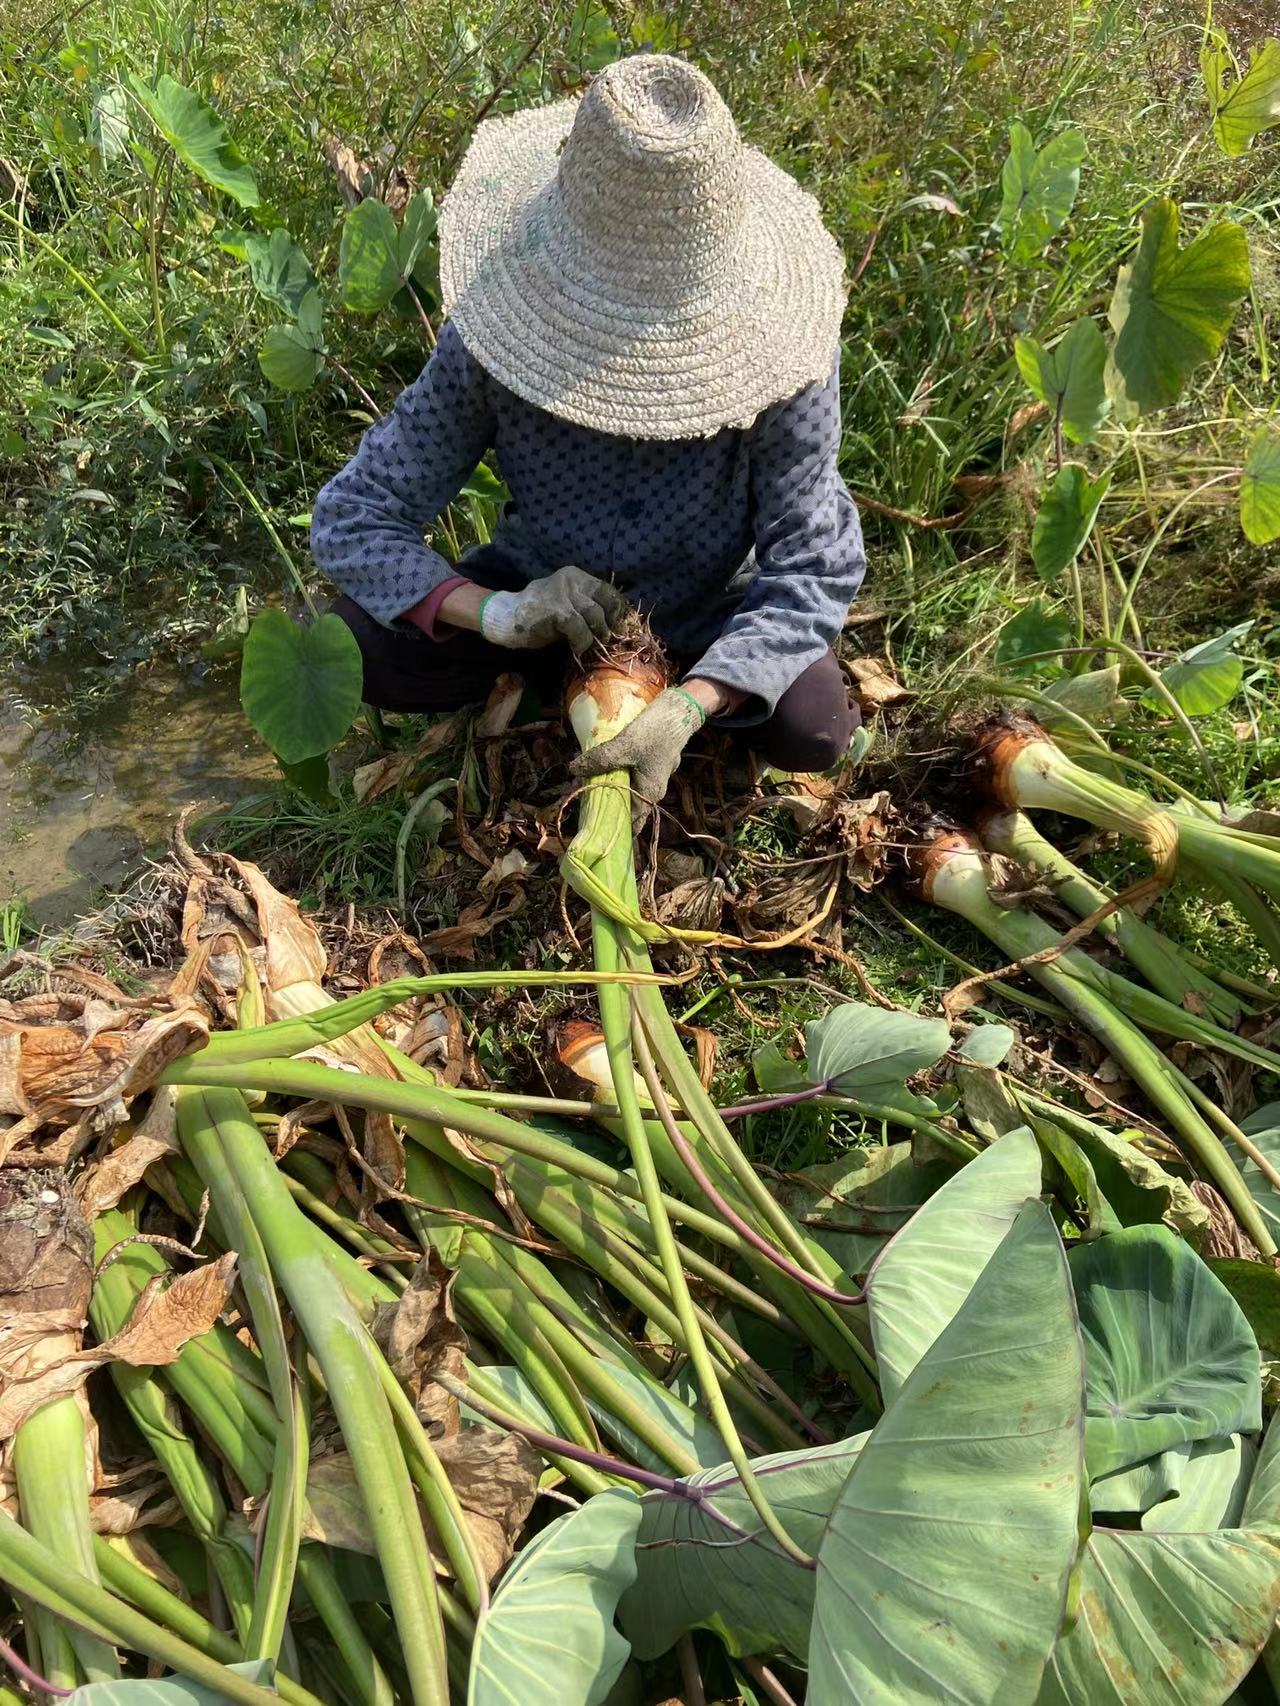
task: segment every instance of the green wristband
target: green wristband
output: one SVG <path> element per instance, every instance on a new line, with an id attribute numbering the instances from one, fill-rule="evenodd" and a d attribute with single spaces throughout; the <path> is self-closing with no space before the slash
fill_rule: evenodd
<path id="1" fill-rule="evenodd" d="M 487 593 L 481 603 L 478 613 L 478 631 L 481 637 L 485 639 L 484 626 L 485 609 L 496 594 L 496 589 Z"/>
<path id="2" fill-rule="evenodd" d="M 682 696 L 693 707 L 697 714 L 699 727 L 704 726 L 707 720 L 708 712 L 688 690 L 681 686 L 676 686 L 668 690 L 673 693 Z"/>

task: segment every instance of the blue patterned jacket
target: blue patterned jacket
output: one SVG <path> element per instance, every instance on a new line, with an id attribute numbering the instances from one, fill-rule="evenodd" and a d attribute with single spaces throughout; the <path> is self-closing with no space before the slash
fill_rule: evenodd
<path id="1" fill-rule="evenodd" d="M 317 566 L 371 615 L 388 626 L 467 565 L 454 568 L 423 537 L 491 448 L 512 496 L 491 541 L 518 574 L 531 580 L 571 563 L 612 580 L 639 606 L 686 669 L 751 694 L 734 723 L 752 723 L 770 714 L 781 694 L 833 644 L 866 569 L 858 512 L 836 466 L 840 435 L 839 373 L 764 412 L 747 429 L 725 429 L 705 439 L 647 440 L 616 437 L 562 421 L 506 390 L 475 361 L 451 324 L 445 324 L 430 362 L 386 416 L 367 431 L 353 460 L 322 489 L 314 505 L 310 543 Z"/>

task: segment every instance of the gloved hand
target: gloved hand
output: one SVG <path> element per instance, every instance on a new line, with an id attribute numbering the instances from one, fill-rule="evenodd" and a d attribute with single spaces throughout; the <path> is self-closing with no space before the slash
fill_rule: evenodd
<path id="1" fill-rule="evenodd" d="M 499 591 L 488 595 L 480 609 L 480 632 L 493 645 L 511 649 L 537 649 L 564 638 L 575 652 L 585 651 L 594 640 L 607 638 L 613 626 L 621 620 L 627 606 L 621 593 L 607 583 L 577 567 L 567 566 L 517 592 Z"/>
<path id="2" fill-rule="evenodd" d="M 638 821 L 662 801 L 688 741 L 706 722 L 706 711 L 684 687 L 667 688 L 619 734 L 582 755 L 570 766 L 574 775 L 584 778 L 615 770 L 631 771 L 634 821 Z"/>

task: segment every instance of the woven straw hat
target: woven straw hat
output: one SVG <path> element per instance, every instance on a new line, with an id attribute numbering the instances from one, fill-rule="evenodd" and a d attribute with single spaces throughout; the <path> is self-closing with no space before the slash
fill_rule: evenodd
<path id="1" fill-rule="evenodd" d="M 564 419 L 618 435 L 654 439 L 697 437 L 749 423 L 765 408 L 828 376 L 834 359 L 845 296 L 842 254 L 823 224 L 817 202 L 761 153 L 744 145 L 723 100 L 700 70 L 674 57 L 644 54 L 614 63 L 594 81 L 584 96 L 486 121 L 478 129 L 444 205 L 441 223 L 441 273 L 444 307 L 474 357 L 510 391 Z"/>

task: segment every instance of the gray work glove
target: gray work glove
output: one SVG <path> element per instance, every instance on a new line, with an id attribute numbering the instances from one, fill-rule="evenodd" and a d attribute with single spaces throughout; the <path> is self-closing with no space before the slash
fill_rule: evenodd
<path id="1" fill-rule="evenodd" d="M 578 757 L 570 768 L 577 777 L 586 778 L 613 770 L 630 770 L 633 799 L 633 820 L 637 822 L 661 802 L 690 738 L 704 725 L 707 716 L 701 705 L 682 687 L 667 688 L 619 734 Z"/>
<path id="2" fill-rule="evenodd" d="M 480 632 L 491 644 L 508 649 L 538 649 L 563 637 L 575 652 L 583 652 L 596 640 L 604 640 L 626 611 L 624 596 L 607 583 L 577 567 L 567 566 L 544 578 L 536 580 L 518 592 L 498 591 L 487 596 L 480 609 Z"/>

